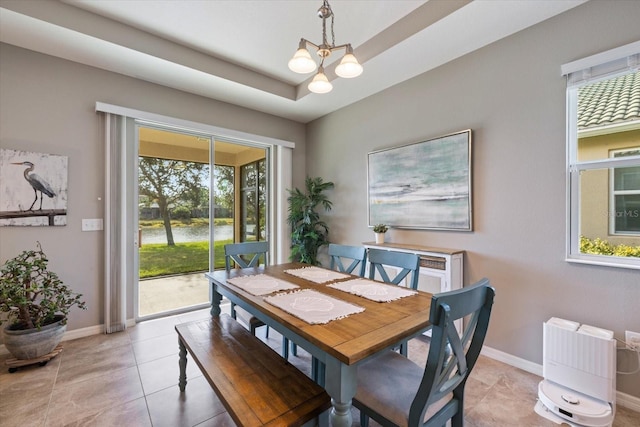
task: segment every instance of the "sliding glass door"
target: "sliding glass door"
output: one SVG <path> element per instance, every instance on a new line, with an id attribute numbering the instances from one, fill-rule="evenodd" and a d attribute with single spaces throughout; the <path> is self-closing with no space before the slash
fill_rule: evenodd
<path id="1" fill-rule="evenodd" d="M 142 124 L 138 128 L 138 163 L 137 184 L 138 268 L 136 319 L 146 319 L 208 306 L 210 298 L 208 282 L 202 273 L 224 267 L 224 245 L 235 242 L 265 240 L 268 234 L 267 207 L 268 193 L 268 149 L 237 141 L 216 139 L 212 136 L 178 131 Z"/>
<path id="2" fill-rule="evenodd" d="M 146 318 L 206 306 L 209 302 L 208 282 L 202 274 L 210 268 L 210 157 L 211 137 L 150 127 L 138 127 L 139 148 L 138 169 L 138 244 L 139 266 L 137 317 Z"/>

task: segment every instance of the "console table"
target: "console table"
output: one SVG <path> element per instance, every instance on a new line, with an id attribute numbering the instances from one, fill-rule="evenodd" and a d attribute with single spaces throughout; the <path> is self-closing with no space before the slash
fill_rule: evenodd
<path id="1" fill-rule="evenodd" d="M 420 274 L 419 278 L 418 289 L 432 293 L 444 292 L 463 288 L 463 266 L 464 250 L 459 250 L 431 247 L 418 245 L 395 243 L 384 243 L 378 244 L 374 242 L 364 242 L 363 245 L 367 248 L 375 248 L 402 252 L 415 253 L 420 256 Z M 459 332 L 462 328 L 462 320 L 459 320 L 454 323 Z"/>

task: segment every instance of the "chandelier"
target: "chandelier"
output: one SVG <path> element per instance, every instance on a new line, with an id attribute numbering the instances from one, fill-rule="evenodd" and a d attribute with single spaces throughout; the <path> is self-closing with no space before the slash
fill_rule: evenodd
<path id="1" fill-rule="evenodd" d="M 334 70 L 339 77 L 348 78 L 358 77 L 364 69 L 353 54 L 353 49 L 351 44 L 335 45 L 335 39 L 333 27 L 334 21 L 334 15 L 328 0 L 324 0 L 322 5 L 317 12 L 318 17 L 322 19 L 322 43 L 317 45 L 303 38 L 300 41 L 298 49 L 288 64 L 289 69 L 297 73 L 306 74 L 316 70 L 316 62 L 309 53 L 308 46 L 312 47 L 317 50 L 317 55 L 321 58 L 317 73 L 307 87 L 311 92 L 318 93 L 327 93 L 331 91 L 333 87 L 324 73 L 324 62 L 326 58 L 330 56 L 333 51 L 345 49 L 345 54 L 340 63 Z M 331 44 L 328 43 L 326 31 L 326 20 L 331 17 Z"/>

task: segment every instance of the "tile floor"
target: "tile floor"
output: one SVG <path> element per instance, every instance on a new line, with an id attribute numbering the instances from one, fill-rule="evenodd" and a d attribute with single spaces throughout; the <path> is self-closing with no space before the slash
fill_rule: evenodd
<path id="1" fill-rule="evenodd" d="M 186 394 L 180 395 L 178 388 L 178 351 L 177 338 L 173 328 L 175 324 L 208 316 L 207 309 L 195 312 L 141 323 L 125 332 L 109 335 L 98 335 L 65 342 L 63 352 L 44 367 L 35 366 L 22 368 L 11 375 L 4 367 L 5 356 L 0 357 L 0 423 L 2 427 L 25 426 L 112 426 L 225 427 L 234 425 L 217 398 L 194 364 L 188 363 L 188 382 Z M 539 377 L 482 356 L 468 381 L 466 401 L 466 427 L 501 426 L 519 426 L 552 427 L 556 425 L 539 417 L 533 410 Z M 614 427 L 634 427 L 640 425 L 640 414 L 618 406 Z M 425 343 L 417 339 L 410 342 L 409 356 L 418 362 L 425 359 Z M 309 373 L 310 356 L 300 349 L 299 356 L 290 359 L 297 367 Z M 268 342 L 276 351 L 280 350 L 280 336 L 272 330 Z M 353 409 L 354 425 L 359 426 L 357 410 Z"/>

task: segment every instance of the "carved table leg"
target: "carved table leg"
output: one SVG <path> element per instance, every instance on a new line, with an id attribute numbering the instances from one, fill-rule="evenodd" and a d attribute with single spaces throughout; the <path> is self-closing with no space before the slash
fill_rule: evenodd
<path id="1" fill-rule="evenodd" d="M 351 406 L 352 408 L 352 399 L 355 394 L 357 386 L 357 370 L 355 366 L 348 366 L 330 357 L 325 362 L 325 366 L 324 370 L 325 376 L 325 388 L 331 397 L 332 407 L 330 411 L 330 419 L 332 427 L 347 427 L 352 425 Z"/>
<path id="2" fill-rule="evenodd" d="M 345 403 L 337 402 L 333 398 L 331 400 L 333 407 L 330 412 L 331 426 L 352 426 L 351 405 L 352 407 L 351 400 Z"/>
<path id="3" fill-rule="evenodd" d="M 222 299 L 222 295 L 221 294 L 217 292 L 215 284 L 211 280 L 210 282 L 212 289 L 212 299 L 210 313 L 212 317 L 219 316 L 221 312 L 220 304 Z"/>

